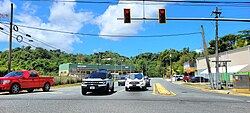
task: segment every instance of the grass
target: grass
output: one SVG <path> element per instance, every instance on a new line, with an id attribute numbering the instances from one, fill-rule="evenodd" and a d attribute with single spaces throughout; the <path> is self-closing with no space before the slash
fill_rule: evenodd
<path id="1" fill-rule="evenodd" d="M 66 84 L 60 85 L 52 86 L 53 90 L 55 88 L 61 88 L 70 87 L 77 86 L 81 86 L 81 83 L 75 83 L 73 84 Z"/>
<path id="2" fill-rule="evenodd" d="M 207 84 L 195 84 L 189 83 L 185 83 L 181 85 L 188 86 L 192 86 L 201 88 L 205 89 L 209 89 L 209 85 Z"/>

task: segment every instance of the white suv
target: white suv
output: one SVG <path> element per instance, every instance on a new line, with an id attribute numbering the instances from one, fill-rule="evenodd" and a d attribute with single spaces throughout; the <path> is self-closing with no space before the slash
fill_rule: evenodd
<path id="1" fill-rule="evenodd" d="M 134 89 L 138 88 L 144 90 L 146 90 L 146 81 L 143 75 L 144 74 L 139 73 L 137 74 L 131 74 L 127 76 L 127 79 L 125 83 L 125 90 L 128 91 L 130 89 Z"/>
<path id="2" fill-rule="evenodd" d="M 114 92 L 114 85 L 113 78 L 111 74 L 107 72 L 94 72 L 90 74 L 87 78 L 83 80 L 81 87 L 82 87 L 82 95 L 84 95 L 88 92 L 98 92 L 102 93 L 103 92 L 107 94 L 109 94 L 109 90 L 111 90 L 111 92 Z"/>

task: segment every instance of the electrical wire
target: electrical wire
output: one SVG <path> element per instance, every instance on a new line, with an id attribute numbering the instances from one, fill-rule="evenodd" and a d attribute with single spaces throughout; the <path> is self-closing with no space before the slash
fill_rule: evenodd
<path id="1" fill-rule="evenodd" d="M 28 37 L 29 39 L 38 41 L 39 42 L 46 46 L 47 46 L 53 49 L 59 49 L 55 47 L 50 45 L 48 42 L 41 40 L 43 41 L 36 39 L 33 35 L 32 37 Z M 18 31 L 20 32 L 17 31 L 15 31 L 23 35 L 27 36 L 27 34 L 20 28 L 18 29 L 22 31 L 23 32 Z M 2 23 L 0 24 L 4 24 L 3 25 L 9 28 L 9 26 Z M 25 38 L 27 38 L 26 36 Z"/>
<path id="2" fill-rule="evenodd" d="M 186 1 L 174 0 L 170 0 L 172 1 L 166 0 L 128 0 L 110 1 L 99 1 L 81 0 L 72 1 L 70 0 L 22 0 L 25 1 L 43 2 L 55 2 L 74 3 L 91 4 L 133 4 L 150 5 L 158 5 L 164 3 L 178 3 L 178 4 L 169 4 L 170 5 L 184 5 L 188 3 L 191 4 L 195 4 L 203 6 L 210 5 L 215 6 L 226 6 L 237 7 L 237 5 L 240 5 L 240 7 L 249 7 L 250 3 L 250 2 L 235 2 L 217 1 L 192 1 L 184 0 Z M 144 1 L 146 1 L 146 3 L 141 3 Z M 179 4 L 180 3 L 182 3 L 184 4 Z"/>
<path id="3" fill-rule="evenodd" d="M 22 42 L 31 46 L 35 48 L 36 48 L 36 46 L 25 41 L 22 41 Z M 0 32 L 1 32 L 6 35 L 9 36 L 11 35 L 6 32 L 0 30 Z M 16 39 L 16 38 L 12 36 L 12 38 Z"/>
<path id="4" fill-rule="evenodd" d="M 168 34 L 152 35 L 108 35 L 92 34 L 82 33 L 76 32 L 64 31 L 49 29 L 41 28 L 37 27 L 33 27 L 24 25 L 16 25 L 18 26 L 27 28 L 39 30 L 51 32 L 60 33 L 74 35 L 90 36 L 95 36 L 100 37 L 98 36 L 107 37 L 136 37 L 140 38 L 141 36 L 141 38 L 146 37 L 162 37 L 175 36 L 188 35 L 199 34 L 202 32 L 194 32 L 188 33 L 172 34 Z"/>

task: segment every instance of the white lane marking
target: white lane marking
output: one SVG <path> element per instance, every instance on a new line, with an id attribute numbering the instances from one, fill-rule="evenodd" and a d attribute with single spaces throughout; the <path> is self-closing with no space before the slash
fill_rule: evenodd
<path id="1" fill-rule="evenodd" d="M 29 93 L 33 95 L 46 94 L 63 94 L 63 92 L 36 92 L 34 93 Z"/>

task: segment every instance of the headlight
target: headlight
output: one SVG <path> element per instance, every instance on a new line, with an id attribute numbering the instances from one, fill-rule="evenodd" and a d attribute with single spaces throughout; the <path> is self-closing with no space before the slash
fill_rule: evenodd
<path id="1" fill-rule="evenodd" d="M 11 81 L 9 80 L 5 80 L 4 79 L 3 84 L 7 84 Z"/>
<path id="2" fill-rule="evenodd" d="M 106 84 L 106 81 L 100 81 L 102 82 L 97 82 L 100 84 Z"/>

